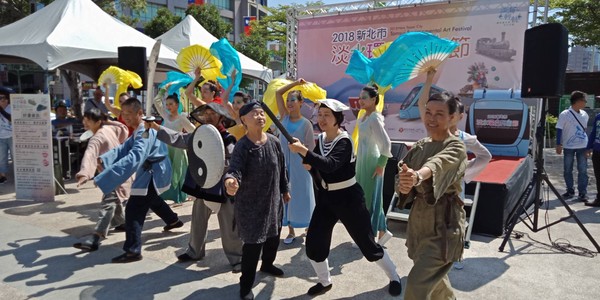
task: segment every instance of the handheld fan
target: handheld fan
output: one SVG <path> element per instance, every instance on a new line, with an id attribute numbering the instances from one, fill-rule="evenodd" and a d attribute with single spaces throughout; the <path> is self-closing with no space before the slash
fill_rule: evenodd
<path id="1" fill-rule="evenodd" d="M 176 61 L 180 70 L 189 74 L 193 75 L 195 70 L 200 67 L 202 75 L 206 80 L 215 80 L 220 77 L 223 77 L 220 71 L 222 64 L 216 57 L 212 55 L 208 49 L 200 45 L 197 44 L 182 48 L 177 57 Z"/>
<path id="2" fill-rule="evenodd" d="M 166 80 L 160 83 L 159 88 L 163 88 L 166 84 L 171 83 L 167 91 L 168 95 L 176 94 L 179 100 L 179 104 L 178 111 L 180 113 L 186 109 L 183 108 L 187 107 L 187 101 L 182 101 L 182 97 L 180 90 L 185 87 L 193 81 L 193 78 L 187 74 L 175 71 L 169 71 L 166 75 Z"/>
<path id="3" fill-rule="evenodd" d="M 221 61 L 222 65 L 220 72 L 227 76 L 224 78 L 217 78 L 218 81 L 224 89 L 228 89 L 232 84 L 233 86 L 230 92 L 228 101 L 233 101 L 233 96 L 239 89 L 242 78 L 242 71 L 240 59 L 237 50 L 231 46 L 227 39 L 224 38 L 213 43 L 210 48 L 210 52 Z M 231 75 L 235 69 L 237 74 L 233 82 Z"/>
<path id="4" fill-rule="evenodd" d="M 353 53 L 346 72 L 363 84 L 374 82 L 381 86 L 391 86 L 392 88 L 414 78 L 431 67 L 436 67 L 450 55 L 458 45 L 458 43 L 445 39 L 440 38 L 430 33 L 424 32 L 410 32 L 400 36 L 387 47 L 380 56 L 371 59 L 367 58 L 357 50 Z M 361 68 L 367 71 L 360 72 Z M 369 82 L 363 82 L 368 78 Z"/>
<path id="5" fill-rule="evenodd" d="M 126 92 L 129 86 L 131 86 L 136 89 L 142 88 L 143 84 L 141 78 L 137 73 L 128 70 L 124 70 L 115 66 L 110 66 L 104 71 L 103 71 L 98 80 L 99 85 L 107 84 L 109 85 L 113 84 L 117 85 L 117 89 L 115 95 L 119 95 L 124 92 Z M 114 102 L 115 106 L 119 106 L 118 97 L 115 97 Z"/>
<path id="6" fill-rule="evenodd" d="M 277 78 L 270 81 L 264 93 L 263 97 L 263 101 L 274 114 L 275 115 L 279 114 L 276 102 L 275 94 L 278 89 L 293 82 L 286 79 Z M 304 98 L 316 103 L 317 99 L 323 99 L 327 98 L 327 92 L 316 84 L 311 82 L 307 82 L 307 83 L 300 85 L 294 87 L 287 92 L 283 94 L 283 99 L 287 99 L 288 93 L 295 90 L 300 90 Z M 265 126 L 265 130 L 271 126 L 272 122 L 270 118 L 267 118 Z"/>

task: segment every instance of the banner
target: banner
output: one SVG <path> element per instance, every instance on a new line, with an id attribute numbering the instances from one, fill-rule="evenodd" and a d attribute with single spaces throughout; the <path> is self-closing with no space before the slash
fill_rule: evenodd
<path id="1" fill-rule="evenodd" d="M 327 90 L 328 98 L 334 98 L 349 104 L 354 112 L 347 117 L 345 128 L 352 132 L 359 107 L 357 98 L 363 86 L 348 75 L 344 74 L 353 50 L 358 49 L 369 58 L 375 48 L 387 42 L 395 40 L 401 34 L 412 31 L 426 31 L 461 44 L 440 67 L 434 79 L 433 91 L 447 90 L 464 97 L 471 98 L 475 89 L 520 89 L 521 80 L 524 33 L 527 27 L 529 0 L 482 0 L 465 3 L 446 3 L 370 11 L 366 12 L 300 19 L 297 40 L 298 77 L 314 82 Z M 425 136 L 426 131 L 420 120 L 416 104 L 425 75 L 424 74 L 385 93 L 384 117 L 386 129 L 392 140 L 415 141 Z"/>
<path id="2" fill-rule="evenodd" d="M 54 201 L 54 173 L 52 143 L 52 129 L 50 113 L 50 98 L 48 94 L 11 94 L 11 101 L 13 132 L 13 159 L 15 174 L 15 182 L 16 198 L 20 200 L 47 201 Z"/>

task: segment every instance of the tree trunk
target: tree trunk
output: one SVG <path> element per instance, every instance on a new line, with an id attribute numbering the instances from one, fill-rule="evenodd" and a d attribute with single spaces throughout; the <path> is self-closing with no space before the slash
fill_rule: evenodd
<path id="1" fill-rule="evenodd" d="M 78 119 L 82 119 L 83 114 L 82 109 L 82 90 L 79 73 L 69 70 L 60 69 L 62 77 L 65 78 L 70 90 L 72 109 L 75 115 Z"/>

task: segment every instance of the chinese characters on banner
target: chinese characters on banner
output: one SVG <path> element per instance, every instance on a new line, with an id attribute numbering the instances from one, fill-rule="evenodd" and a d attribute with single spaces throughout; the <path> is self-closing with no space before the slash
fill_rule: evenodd
<path id="1" fill-rule="evenodd" d="M 13 138 L 14 152 L 13 158 L 15 174 L 15 181 L 16 199 L 21 200 L 46 201 L 54 201 L 54 176 L 52 142 L 52 132 L 50 116 L 50 99 L 48 94 L 12 94 L 11 100 L 13 127 Z"/>

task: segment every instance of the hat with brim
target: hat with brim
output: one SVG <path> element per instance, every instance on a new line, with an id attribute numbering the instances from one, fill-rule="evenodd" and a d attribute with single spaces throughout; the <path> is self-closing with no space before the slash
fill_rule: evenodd
<path id="1" fill-rule="evenodd" d="M 207 108 L 212 110 L 223 117 L 222 122 L 223 126 L 226 128 L 234 126 L 236 123 L 223 106 L 214 102 L 213 102 L 200 106 L 193 110 L 190 114 L 196 121 L 201 122 L 202 116 Z"/>
<path id="2" fill-rule="evenodd" d="M 332 110 L 332 111 L 337 112 L 341 112 L 346 110 L 350 110 L 350 107 L 349 107 L 338 100 L 334 99 L 321 99 L 316 101 L 320 104 L 324 105 Z"/>
<path id="3" fill-rule="evenodd" d="M 253 110 L 258 108 L 262 109 L 262 107 L 260 103 L 256 101 L 250 101 L 242 106 L 239 111 L 239 113 L 240 117 L 241 117 L 247 114 Z"/>

